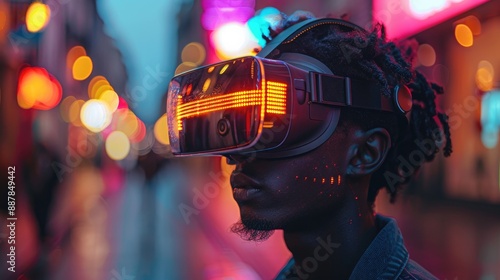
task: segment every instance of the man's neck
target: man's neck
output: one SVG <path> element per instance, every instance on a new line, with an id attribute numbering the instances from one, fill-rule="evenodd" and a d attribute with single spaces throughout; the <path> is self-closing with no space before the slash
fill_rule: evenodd
<path id="1" fill-rule="evenodd" d="M 377 234 L 374 218 L 370 208 L 366 202 L 366 197 L 358 197 L 354 195 L 353 197 L 348 199 L 343 207 L 324 220 L 324 223 L 299 230 L 284 230 L 284 238 L 288 249 L 292 252 L 295 263 L 297 274 L 300 279 L 348 279 L 360 258 Z"/>

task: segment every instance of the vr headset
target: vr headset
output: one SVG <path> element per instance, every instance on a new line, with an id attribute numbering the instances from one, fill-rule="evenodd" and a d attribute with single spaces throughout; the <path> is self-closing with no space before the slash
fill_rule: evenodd
<path id="1" fill-rule="evenodd" d="M 261 50 L 257 55 L 238 58 L 195 69 L 173 77 L 169 85 L 167 97 L 167 115 L 170 143 L 173 154 L 179 156 L 249 154 L 262 158 L 283 158 L 308 152 L 325 142 L 334 132 L 339 120 L 341 107 L 360 108 L 379 111 L 392 112 L 408 119 L 412 104 L 411 91 L 404 85 L 394 87 L 392 96 L 383 95 L 384 90 L 374 81 L 360 80 L 334 75 L 329 68 L 315 58 L 300 53 L 282 53 L 277 56 L 272 54 L 280 45 L 289 43 L 311 29 L 326 25 L 340 25 L 345 28 L 367 32 L 354 24 L 337 19 L 310 19 L 294 25 L 281 33 Z"/>

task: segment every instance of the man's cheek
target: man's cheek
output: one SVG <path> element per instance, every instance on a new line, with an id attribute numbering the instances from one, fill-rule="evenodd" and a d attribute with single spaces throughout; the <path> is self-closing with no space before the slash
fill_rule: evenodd
<path id="1" fill-rule="evenodd" d="M 338 170 L 336 164 L 331 165 L 327 164 L 323 164 L 321 165 L 316 165 L 309 169 L 310 170 L 305 170 L 298 172 L 294 174 L 293 179 L 297 182 L 303 182 L 312 185 L 312 186 L 317 185 L 323 185 L 340 186 L 342 182 L 342 176 Z"/>

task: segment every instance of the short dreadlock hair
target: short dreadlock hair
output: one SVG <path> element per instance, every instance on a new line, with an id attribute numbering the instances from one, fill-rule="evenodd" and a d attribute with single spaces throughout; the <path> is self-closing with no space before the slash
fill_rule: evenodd
<path id="1" fill-rule="evenodd" d="M 392 95 L 391 89 L 400 84 L 405 84 L 411 89 L 413 101 L 410 122 L 394 113 L 348 108 L 342 108 L 337 130 L 345 128 L 354 123 L 365 129 L 376 127 L 383 127 L 389 131 L 393 145 L 384 163 L 372 176 L 370 183 L 368 195 L 368 203 L 373 204 L 380 189 L 387 188 L 393 202 L 399 189 L 411 179 L 413 172 L 406 172 L 400 168 L 399 161 L 401 156 L 406 159 L 410 157 L 411 153 L 418 150 L 417 142 L 428 141 L 435 143 L 430 151 L 423 155 L 423 161 L 432 161 L 441 149 L 445 157 L 452 153 L 452 147 L 447 115 L 438 111 L 435 104 L 436 94 L 443 94 L 443 88 L 433 83 L 429 83 L 424 76 L 412 67 L 412 62 L 415 56 L 415 43 L 409 41 L 397 43 L 386 40 L 385 27 L 378 23 L 370 32 L 360 29 L 356 30 L 340 25 L 326 25 L 308 31 L 291 43 L 280 45 L 279 53 L 295 52 L 305 54 L 321 61 L 336 75 L 372 81 L 374 80 L 383 87 L 381 94 Z M 398 176 L 396 182 L 388 182 L 388 176 Z M 413 167 L 415 171 L 419 169 L 421 163 Z"/>

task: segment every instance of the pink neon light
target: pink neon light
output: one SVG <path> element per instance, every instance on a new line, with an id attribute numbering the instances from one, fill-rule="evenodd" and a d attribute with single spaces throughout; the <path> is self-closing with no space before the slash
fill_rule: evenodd
<path id="1" fill-rule="evenodd" d="M 230 22 L 237 22 L 244 23 L 250 19 L 254 14 L 255 0 L 202 0 L 203 11 L 201 21 L 203 28 L 207 30 L 214 30 L 220 26 Z"/>
<path id="2" fill-rule="evenodd" d="M 386 27 L 387 34 L 389 38 L 403 38 L 411 36 L 430 27 L 469 10 L 479 5 L 491 1 L 489 0 L 373 0 L 373 17 L 376 22 L 383 22 Z"/>

